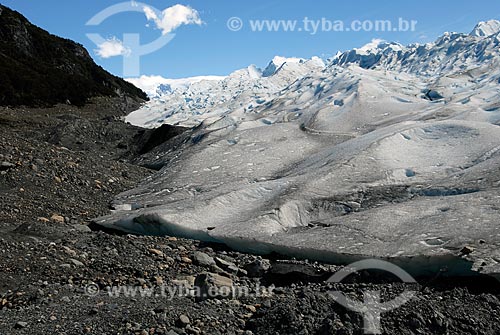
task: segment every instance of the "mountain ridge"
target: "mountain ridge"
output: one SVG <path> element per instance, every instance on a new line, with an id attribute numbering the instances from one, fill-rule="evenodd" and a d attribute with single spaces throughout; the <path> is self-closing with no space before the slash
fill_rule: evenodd
<path id="1" fill-rule="evenodd" d="M 95 63 L 82 45 L 67 39 L 58 37 L 30 23 L 23 15 L 0 4 L 0 72 L 3 78 L 0 82 L 0 105 L 50 106 L 59 103 L 68 103 L 80 106 L 85 104 L 91 98 L 101 96 L 119 96 L 142 100 L 148 100 L 146 94 L 136 87 L 120 78 L 109 73 Z"/>
<path id="2" fill-rule="evenodd" d="M 127 121 L 139 126 L 153 128 L 165 123 L 195 126 L 204 120 L 232 111 L 238 113 L 256 112 L 288 92 L 293 83 L 306 81 L 307 78 L 316 78 L 318 89 L 322 86 L 321 81 L 340 73 L 340 69 L 355 66 L 368 70 L 391 71 L 410 74 L 429 81 L 422 90 L 433 90 L 433 82 L 441 76 L 459 76 L 465 72 L 478 77 L 478 80 L 496 82 L 500 81 L 500 72 L 493 70 L 500 61 L 500 37 L 498 32 L 485 36 L 474 36 L 479 31 L 491 31 L 498 21 L 488 21 L 477 25 L 471 33 L 445 33 L 434 42 L 425 44 L 411 44 L 405 47 L 399 43 L 375 40 L 362 47 L 339 53 L 334 57 L 326 62 L 316 57 L 309 59 L 274 57 L 263 71 L 254 66 L 238 70 L 219 80 L 193 82 L 176 90 L 170 90 L 156 95 L 150 103 L 127 117 Z M 312 93 L 313 99 L 321 97 L 320 90 Z"/>

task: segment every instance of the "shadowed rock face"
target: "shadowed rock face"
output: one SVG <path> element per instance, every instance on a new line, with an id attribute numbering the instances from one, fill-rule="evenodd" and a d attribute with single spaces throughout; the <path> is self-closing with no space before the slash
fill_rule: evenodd
<path id="1" fill-rule="evenodd" d="M 82 105 L 90 98 L 100 96 L 127 96 L 134 99 L 148 100 L 146 94 L 131 84 L 107 72 L 99 66 L 95 64 L 87 51 L 83 46 L 70 40 L 57 37 L 35 26 L 19 13 L 0 5 L 0 77 L 0 105 L 11 105 L 46 106 L 58 103 L 70 103 L 76 105 Z"/>

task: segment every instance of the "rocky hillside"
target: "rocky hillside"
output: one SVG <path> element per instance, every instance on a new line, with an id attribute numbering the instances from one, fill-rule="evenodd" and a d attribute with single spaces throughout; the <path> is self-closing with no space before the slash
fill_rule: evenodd
<path id="1" fill-rule="evenodd" d="M 57 37 L 30 23 L 24 16 L 0 4 L 0 78 L 0 105 L 9 105 L 46 106 L 69 102 L 75 105 L 83 105 L 89 98 L 101 96 L 127 96 L 134 99 L 147 99 L 145 93 L 131 84 L 109 73 L 99 66 L 95 64 L 87 51 L 83 46 L 70 40 Z"/>

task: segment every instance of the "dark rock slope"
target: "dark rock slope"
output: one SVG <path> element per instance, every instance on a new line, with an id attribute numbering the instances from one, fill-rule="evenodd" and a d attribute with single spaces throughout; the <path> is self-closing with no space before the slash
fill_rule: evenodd
<path id="1" fill-rule="evenodd" d="M 48 106 L 60 103 L 70 103 L 76 105 L 83 105 L 89 98 L 101 96 L 119 96 L 147 100 L 146 94 L 136 87 L 120 78 L 112 75 L 99 66 L 95 64 L 87 51 L 83 46 L 70 40 L 55 36 L 32 24 L 21 14 L 4 6 L 0 5 L 0 105 L 15 106 L 19 105 L 34 106 Z"/>

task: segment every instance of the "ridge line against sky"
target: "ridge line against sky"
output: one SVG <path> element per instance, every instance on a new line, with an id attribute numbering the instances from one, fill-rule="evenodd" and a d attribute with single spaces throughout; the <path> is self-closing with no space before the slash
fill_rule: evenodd
<path id="1" fill-rule="evenodd" d="M 2 4 L 20 12 L 33 23 L 54 34 L 74 40 L 84 45 L 99 65 L 116 75 L 123 76 L 123 56 L 131 52 L 126 45 L 120 44 L 125 33 L 138 33 L 143 44 L 153 41 L 163 34 L 173 33 L 176 37 L 162 48 L 141 58 L 141 75 L 159 75 L 169 78 L 181 78 L 205 75 L 227 75 L 236 70 L 254 64 L 263 68 L 275 56 L 310 58 L 316 55 L 324 58 L 333 57 L 338 50 L 343 51 L 363 46 L 374 39 L 382 39 L 407 44 L 432 42 L 446 31 L 469 33 L 479 21 L 500 18 L 500 2 L 491 0 L 471 2 L 460 0 L 450 3 L 425 0 L 411 3 L 381 2 L 362 0 L 352 4 L 330 1 L 318 1 L 312 5 L 310 1 L 301 0 L 291 1 L 262 1 L 242 2 L 197 0 L 187 1 L 143 0 L 148 7 L 160 9 L 160 14 L 150 10 L 143 13 L 122 13 L 109 18 L 99 26 L 91 27 L 85 25 L 88 20 L 107 7 L 123 2 L 114 0 L 75 0 L 68 2 L 49 0 L 38 2 L 30 0 L 0 0 Z M 346 32 L 318 31 L 315 35 L 308 31 L 251 31 L 250 20 L 282 20 L 297 21 L 301 26 L 305 19 L 316 22 L 322 20 L 351 22 L 355 20 L 390 20 L 396 23 L 399 18 L 418 21 L 415 31 L 381 32 L 372 31 Z M 100 33 L 109 43 L 100 49 L 87 37 L 88 33 Z M 239 18 L 244 27 L 234 32 L 228 21 L 231 18 Z"/>

